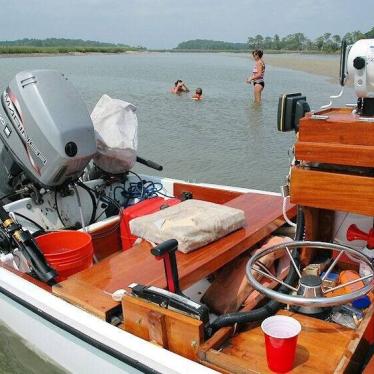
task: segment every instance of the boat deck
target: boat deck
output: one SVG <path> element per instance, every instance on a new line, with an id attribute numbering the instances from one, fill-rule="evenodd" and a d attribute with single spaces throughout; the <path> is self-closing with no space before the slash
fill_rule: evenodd
<path id="1" fill-rule="evenodd" d="M 370 307 L 367 311 L 364 319 L 356 330 L 350 329 L 341 325 L 285 310 L 280 310 L 278 314 L 291 316 L 299 321 L 303 327 L 298 339 L 294 366 L 290 373 L 349 373 L 357 373 L 368 348 L 368 342 L 364 339 L 360 340 L 367 330 L 371 328 L 369 324 L 374 312 L 374 308 Z M 200 350 L 200 362 L 207 366 L 218 370 L 224 373 L 239 373 L 243 372 L 258 373 L 272 373 L 267 366 L 265 348 L 264 336 L 259 323 L 254 323 L 251 327 L 222 342 L 217 343 L 213 338 L 211 345 L 208 341 L 204 344 L 205 348 Z"/>
<path id="2" fill-rule="evenodd" d="M 148 285 L 153 285 L 164 288 L 166 284 L 162 262 L 156 260 L 150 252 L 151 245 L 145 241 L 123 252 L 117 252 L 94 266 L 75 275 L 53 287 L 53 293 L 66 300 L 87 310 L 105 320 L 109 320 L 120 304 L 112 300 L 111 295 L 116 290 L 126 288 L 133 282 Z M 246 217 L 246 227 L 188 254 L 177 252 L 177 262 L 181 288 L 185 289 L 217 270 L 256 244 L 285 223 L 282 213 L 282 198 L 277 196 L 250 192 L 243 194 L 225 203 L 225 205 L 244 210 Z M 295 216 L 296 210 L 294 206 L 289 205 L 287 208 L 289 217 Z"/>

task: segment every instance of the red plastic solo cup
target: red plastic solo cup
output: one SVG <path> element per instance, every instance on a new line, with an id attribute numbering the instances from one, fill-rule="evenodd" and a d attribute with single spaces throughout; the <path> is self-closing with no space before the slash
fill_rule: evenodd
<path id="1" fill-rule="evenodd" d="M 276 315 L 278 316 L 273 316 L 266 319 L 262 322 L 261 327 L 265 335 L 265 343 L 267 359 L 269 369 L 275 372 L 282 373 L 290 371 L 293 367 L 295 357 L 297 340 L 299 334 L 301 330 L 301 325 L 296 319 L 286 316 Z"/>

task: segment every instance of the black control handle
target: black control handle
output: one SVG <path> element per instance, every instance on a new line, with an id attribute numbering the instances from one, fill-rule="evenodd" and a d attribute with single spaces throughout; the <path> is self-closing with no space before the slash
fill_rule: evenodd
<path id="1" fill-rule="evenodd" d="M 182 294 L 179 284 L 179 278 L 176 259 L 176 251 L 178 247 L 178 241 L 174 239 L 170 239 L 152 248 L 151 253 L 159 260 L 163 260 L 166 279 L 167 281 L 167 289 L 171 292 L 178 294 Z"/>
<path id="2" fill-rule="evenodd" d="M 156 246 L 157 247 L 152 248 L 151 253 L 155 256 L 162 256 L 167 253 L 171 253 L 170 254 L 176 251 L 178 247 L 178 241 L 175 239 L 170 239 L 168 240 L 163 242 Z"/>
<path id="3" fill-rule="evenodd" d="M 160 165 L 153 161 L 144 159 L 138 156 L 137 155 L 136 161 L 144 165 L 159 171 L 161 171 L 163 170 L 163 166 Z"/>

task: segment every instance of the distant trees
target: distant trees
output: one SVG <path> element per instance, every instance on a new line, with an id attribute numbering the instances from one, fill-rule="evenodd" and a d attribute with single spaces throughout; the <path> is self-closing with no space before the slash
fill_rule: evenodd
<path id="1" fill-rule="evenodd" d="M 323 52 L 334 52 L 340 48 L 341 39 L 339 35 L 332 36 L 331 33 L 325 33 L 312 41 L 306 37 L 303 33 L 293 33 L 281 38 L 277 34 L 272 37 L 267 36 L 262 38 L 260 34 L 254 38 L 249 36 L 247 43 L 249 49 L 260 48 L 264 49 L 281 50 L 304 51 L 309 51 L 313 50 Z"/>
<path id="2" fill-rule="evenodd" d="M 342 39 L 346 40 L 349 45 L 360 39 L 367 38 L 374 38 L 374 26 L 369 32 L 363 33 L 359 31 L 354 31 L 346 34 L 342 37 L 337 34 L 331 35 L 333 34 L 327 32 L 317 38 L 313 41 L 309 39 L 302 33 L 298 33 L 290 34 L 282 38 L 281 39 L 277 33 L 272 37 L 268 36 L 264 37 L 261 35 L 252 36 L 248 37 L 247 44 L 249 49 L 262 48 L 262 49 L 281 50 L 304 51 L 335 52 L 340 49 Z"/>
<path id="3" fill-rule="evenodd" d="M 260 48 L 267 50 L 311 51 L 326 53 L 331 53 L 339 51 L 342 39 L 346 40 L 349 45 L 360 39 L 365 38 L 374 38 L 374 26 L 369 32 L 363 33 L 359 31 L 355 31 L 347 33 L 342 37 L 340 35 L 327 32 L 313 40 L 308 39 L 302 32 L 287 35 L 281 38 L 278 34 L 271 36 L 264 36 L 260 34 L 249 36 L 246 43 L 232 43 L 219 41 L 199 39 L 186 41 L 179 44 L 175 49 L 194 50 L 233 50 L 237 51 Z"/>
<path id="4" fill-rule="evenodd" d="M 245 43 L 233 43 L 221 41 L 208 40 L 202 39 L 197 39 L 195 40 L 191 40 L 178 44 L 177 49 L 200 50 L 198 49 L 207 50 L 241 50 L 248 49 L 248 45 Z"/>
<path id="5" fill-rule="evenodd" d="M 47 47 L 74 46 L 83 46 L 106 47 L 112 47 L 116 46 L 121 47 L 129 47 L 128 45 L 120 44 L 108 43 L 95 41 L 78 39 L 53 38 L 41 39 L 25 38 L 21 39 L 12 41 L 0 41 L 0 45 L 11 46 L 24 46 Z"/>
<path id="6" fill-rule="evenodd" d="M 84 53 L 91 52 L 116 53 L 125 52 L 131 50 L 143 50 L 143 47 L 133 47 L 123 44 L 106 43 L 102 42 L 78 39 L 51 38 L 43 39 L 33 39 L 25 38 L 20 40 L 8 41 L 0 41 L 0 53 L 53 53 L 59 53 L 80 52 Z"/>
<path id="7" fill-rule="evenodd" d="M 364 35 L 368 38 L 374 38 L 374 27 L 369 31 Z"/>

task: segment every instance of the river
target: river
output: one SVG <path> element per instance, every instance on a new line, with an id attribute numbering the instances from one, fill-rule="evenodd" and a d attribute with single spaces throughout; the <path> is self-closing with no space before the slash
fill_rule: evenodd
<path id="1" fill-rule="evenodd" d="M 269 65 L 266 69 L 266 85 L 261 106 L 252 103 L 252 86 L 243 83 L 253 67 L 247 56 L 231 54 L 139 53 L 135 54 L 32 57 L 0 58 L 0 89 L 4 89 L 11 78 L 21 70 L 43 68 L 54 69 L 63 72 L 78 89 L 90 111 L 103 93 L 136 104 L 139 124 L 139 155 L 164 165 L 163 175 L 193 181 L 215 183 L 277 191 L 287 175 L 289 162 L 288 150 L 294 142 L 294 133 L 281 134 L 276 131 L 277 108 L 279 95 L 288 92 L 303 92 L 313 110 L 329 102 L 328 96 L 338 93 L 340 87 L 326 77 Z M 4 327 L 0 325 L 0 373 L 60 373 L 61 369 L 50 367 L 43 359 L 36 356 Z M 204 99 L 199 102 L 191 101 L 191 95 L 176 96 L 170 93 L 170 88 L 177 79 L 183 79 L 193 92 L 198 86 L 203 88 Z M 348 88 L 339 104 L 354 102 L 352 90 Z M 322 58 L 318 56 L 296 56 L 309 64 Z M 141 172 L 158 173 L 138 166 L 133 170 Z"/>

